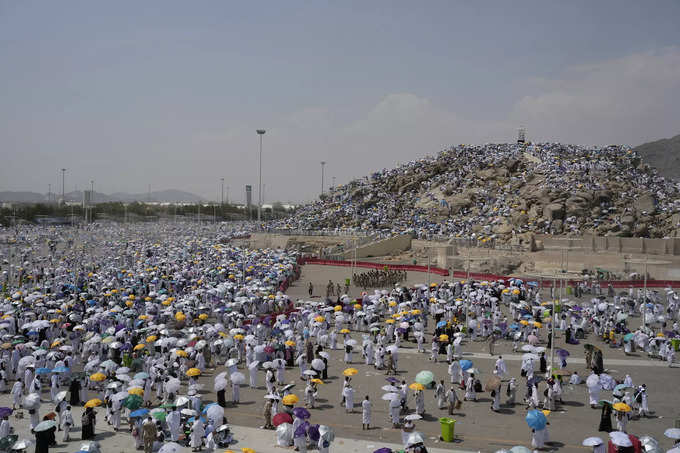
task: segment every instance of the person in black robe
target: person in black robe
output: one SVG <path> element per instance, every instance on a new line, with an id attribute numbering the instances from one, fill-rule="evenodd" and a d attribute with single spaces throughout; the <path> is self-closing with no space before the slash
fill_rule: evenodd
<path id="1" fill-rule="evenodd" d="M 217 401 L 219 405 L 220 406 L 224 408 L 226 407 L 225 390 L 226 389 L 222 389 L 218 391 L 217 392 Z"/>
<path id="2" fill-rule="evenodd" d="M 611 422 L 612 406 L 608 403 L 604 402 L 602 407 L 601 418 L 598 430 L 601 432 L 606 432 L 608 433 L 612 431 L 612 420 Z"/>
<path id="3" fill-rule="evenodd" d="M 78 379 L 72 379 L 69 387 L 70 397 L 69 403 L 73 406 L 81 406 L 80 395 L 80 391 L 81 385 Z"/>
<path id="4" fill-rule="evenodd" d="M 539 359 L 540 367 L 539 366 L 540 370 L 541 373 L 545 373 L 547 370 L 547 362 L 544 353 L 541 353 L 540 360 Z"/>
<path id="5" fill-rule="evenodd" d="M 592 364 L 593 369 L 595 373 L 599 375 L 600 374 L 604 372 L 603 359 L 602 353 L 600 350 L 596 350 L 593 355 Z"/>
<path id="6" fill-rule="evenodd" d="M 82 429 L 82 440 L 88 440 L 94 438 L 94 431 L 96 419 L 96 415 L 92 407 L 88 407 L 81 417 Z"/>
<path id="7" fill-rule="evenodd" d="M 48 453 L 50 444 L 50 438 L 49 431 L 45 431 L 35 432 L 35 453 Z"/>

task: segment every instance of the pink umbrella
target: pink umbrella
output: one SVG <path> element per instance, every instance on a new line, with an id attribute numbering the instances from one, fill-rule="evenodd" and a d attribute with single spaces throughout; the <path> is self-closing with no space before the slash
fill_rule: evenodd
<path id="1" fill-rule="evenodd" d="M 538 344 L 538 337 L 534 335 L 529 335 L 527 339 L 529 344 L 534 345 Z"/>

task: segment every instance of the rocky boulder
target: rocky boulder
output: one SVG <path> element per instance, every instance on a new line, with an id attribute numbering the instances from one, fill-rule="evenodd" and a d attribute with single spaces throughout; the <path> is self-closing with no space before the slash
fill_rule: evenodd
<path id="1" fill-rule="evenodd" d="M 557 203 L 551 203 L 546 205 L 543 209 L 543 217 L 550 221 L 558 219 L 563 219 L 564 215 L 564 205 Z"/>

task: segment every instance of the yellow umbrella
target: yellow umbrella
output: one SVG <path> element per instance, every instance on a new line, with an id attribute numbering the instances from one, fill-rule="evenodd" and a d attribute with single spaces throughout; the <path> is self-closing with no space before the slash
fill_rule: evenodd
<path id="1" fill-rule="evenodd" d="M 143 343 L 139 343 L 141 344 L 137 344 L 133 349 L 136 351 L 140 350 L 145 348 L 147 346 Z"/>
<path id="2" fill-rule="evenodd" d="M 443 334 L 439 336 L 439 341 L 445 342 L 450 340 L 449 339 L 448 335 L 444 334 Z"/>
<path id="3" fill-rule="evenodd" d="M 102 341 L 102 343 L 106 344 L 110 343 L 114 341 L 114 337 L 112 336 L 106 336 Z"/>
<path id="4" fill-rule="evenodd" d="M 162 301 L 161 304 L 165 306 L 168 306 L 172 303 L 168 300 L 164 300 L 166 301 Z"/>
<path id="5" fill-rule="evenodd" d="M 60 321 L 59 319 L 55 318 L 54 319 L 50 319 L 50 321 L 49 322 L 54 324 L 58 324 Z"/>
<path id="6" fill-rule="evenodd" d="M 186 319 L 186 315 L 181 312 L 177 312 L 175 315 L 175 319 L 178 321 L 182 321 Z"/>
<path id="7" fill-rule="evenodd" d="M 417 309 L 415 309 L 411 311 L 411 314 L 416 315 L 417 315 L 421 314 L 421 310 Z"/>
<path id="8" fill-rule="evenodd" d="M 337 312 L 341 311 L 342 310 L 342 306 L 341 305 L 337 305 L 334 307 L 334 311 Z"/>
<path id="9" fill-rule="evenodd" d="M 244 338 L 245 337 L 241 334 L 237 334 L 232 337 L 236 340 L 243 340 Z"/>
<path id="10" fill-rule="evenodd" d="M 105 380 L 106 379 L 106 375 L 98 372 L 99 373 L 95 373 L 90 376 L 90 380 L 91 380 L 95 382 L 100 382 Z"/>
<path id="11" fill-rule="evenodd" d="M 228 336 L 225 332 L 221 331 L 217 333 L 219 334 L 218 335 L 223 338 L 229 337 Z"/>
<path id="12" fill-rule="evenodd" d="M 354 305 L 354 308 L 357 309 L 361 309 L 362 307 L 362 305 L 357 303 L 357 304 Z"/>
<path id="13" fill-rule="evenodd" d="M 529 324 L 529 322 L 525 320 L 521 320 L 519 323 L 522 325 L 526 325 L 525 326 Z"/>
<path id="14" fill-rule="evenodd" d="M 125 302 L 125 304 L 127 307 L 131 307 L 135 304 L 133 302 L 128 300 L 128 301 Z"/>
<path id="15" fill-rule="evenodd" d="M 157 340 L 158 337 L 155 335 L 151 335 L 147 337 L 146 340 L 147 343 L 151 343 Z"/>
<path id="16" fill-rule="evenodd" d="M 320 384 L 324 384 L 324 383 L 321 379 L 315 378 L 310 381 L 313 383 Z"/>
<path id="17" fill-rule="evenodd" d="M 321 316 L 318 316 L 314 318 L 314 321 L 319 322 L 323 322 L 325 321 L 325 317 Z"/>
<path id="18" fill-rule="evenodd" d="M 398 304 L 394 301 L 391 301 L 387 304 L 391 307 L 393 307 L 397 305 Z"/>
<path id="19" fill-rule="evenodd" d="M 290 346 L 291 347 L 296 345 L 295 341 L 289 340 L 284 343 L 286 346 Z"/>
<path id="20" fill-rule="evenodd" d="M 614 410 L 621 412 L 629 412 L 631 411 L 631 407 L 625 403 L 621 402 L 617 403 L 616 403 L 612 406 Z"/>
<path id="21" fill-rule="evenodd" d="M 102 400 L 98 399 L 97 397 L 86 402 L 84 406 L 85 407 L 87 408 L 92 407 L 92 408 L 97 407 L 103 404 Z"/>
<path id="22" fill-rule="evenodd" d="M 520 290 L 516 289 L 515 288 L 512 292 L 512 294 L 517 295 L 521 294 L 520 293 Z"/>
<path id="23" fill-rule="evenodd" d="M 149 316 L 147 315 L 140 315 L 138 318 L 141 320 L 145 320 L 149 318 Z"/>
<path id="24" fill-rule="evenodd" d="M 343 334 L 347 334 L 350 333 L 350 330 L 345 328 L 346 329 L 341 329 L 339 332 Z"/>
<path id="25" fill-rule="evenodd" d="M 7 342 L 0 345 L 0 348 L 5 349 L 10 349 L 12 346 L 12 344 Z"/>
<path id="26" fill-rule="evenodd" d="M 50 347 L 53 348 L 59 346 L 62 342 L 62 340 L 58 339 L 57 339 L 51 343 Z"/>
<path id="27" fill-rule="evenodd" d="M 551 411 L 549 410 L 542 410 L 542 413 L 546 416 L 550 415 Z"/>
<path id="28" fill-rule="evenodd" d="M 199 317 L 200 320 L 207 320 L 209 316 L 207 315 L 209 314 L 202 313 L 204 314 L 200 314 Z"/>
<path id="29" fill-rule="evenodd" d="M 191 368 L 187 370 L 186 374 L 189 376 L 197 376 L 201 374 L 201 373 L 200 369 L 196 368 Z"/>
<path id="30" fill-rule="evenodd" d="M 538 322 L 534 322 L 533 324 L 535 327 L 540 328 L 542 327 L 542 323 Z"/>
<path id="31" fill-rule="evenodd" d="M 415 390 L 424 390 L 425 388 L 422 384 L 415 382 L 409 385 L 409 387 L 410 389 Z"/>
<path id="32" fill-rule="evenodd" d="M 393 319 L 388 319 L 384 321 L 388 324 L 392 324 L 395 323 L 395 320 Z"/>
<path id="33" fill-rule="evenodd" d="M 354 368 L 348 368 L 343 371 L 343 375 L 346 376 L 352 376 L 358 374 L 358 370 Z"/>
<path id="34" fill-rule="evenodd" d="M 252 449 L 247 447 L 244 447 L 241 449 L 243 453 L 256 453 L 255 450 Z"/>
<path id="35" fill-rule="evenodd" d="M 135 387 L 128 389 L 128 394 L 132 395 L 143 396 L 144 390 L 143 388 L 139 387 Z"/>
<path id="36" fill-rule="evenodd" d="M 175 353 L 177 356 L 182 357 L 188 357 L 188 353 L 186 351 L 182 350 L 176 350 Z"/>
<path id="37" fill-rule="evenodd" d="M 294 394 L 290 394 L 283 397 L 282 401 L 284 405 L 292 405 L 296 404 L 299 400 L 299 398 Z"/>

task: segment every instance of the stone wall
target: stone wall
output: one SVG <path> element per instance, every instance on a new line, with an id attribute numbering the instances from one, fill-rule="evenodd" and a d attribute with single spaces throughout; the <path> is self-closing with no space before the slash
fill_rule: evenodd
<path id="1" fill-rule="evenodd" d="M 655 239 L 643 238 L 627 238 L 612 236 L 597 236 L 587 235 L 575 238 L 563 236 L 538 235 L 535 237 L 544 250 L 582 250 L 592 252 L 602 252 L 632 254 L 671 255 L 675 256 L 680 254 L 680 238 Z"/>
<path id="2" fill-rule="evenodd" d="M 389 255 L 405 251 L 411 249 L 412 237 L 409 235 L 401 235 L 380 240 L 358 247 L 356 251 L 356 257 L 361 258 L 376 257 Z M 345 252 L 344 257 L 350 259 L 354 257 L 354 250 L 349 250 Z"/>

